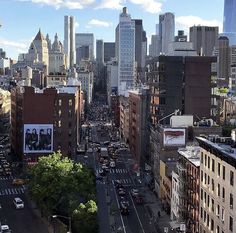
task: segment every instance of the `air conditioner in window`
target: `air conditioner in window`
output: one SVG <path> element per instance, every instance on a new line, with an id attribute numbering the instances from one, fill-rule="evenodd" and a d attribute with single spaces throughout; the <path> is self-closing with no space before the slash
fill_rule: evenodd
<path id="1" fill-rule="evenodd" d="M 224 219 L 222 219 L 222 223 L 224 224 Z"/>
<path id="2" fill-rule="evenodd" d="M 230 205 L 230 209 L 233 209 L 233 205 Z"/>

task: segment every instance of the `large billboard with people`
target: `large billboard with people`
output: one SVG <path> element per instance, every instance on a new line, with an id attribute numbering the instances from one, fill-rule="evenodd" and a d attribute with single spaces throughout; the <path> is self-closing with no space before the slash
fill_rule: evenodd
<path id="1" fill-rule="evenodd" d="M 164 146 L 184 146 L 185 144 L 185 129 L 179 129 L 167 128 L 165 129 L 164 130 L 164 137 L 163 142 Z"/>
<path id="2" fill-rule="evenodd" d="M 49 153 L 53 151 L 53 125 L 51 124 L 24 124 L 24 153 Z"/>

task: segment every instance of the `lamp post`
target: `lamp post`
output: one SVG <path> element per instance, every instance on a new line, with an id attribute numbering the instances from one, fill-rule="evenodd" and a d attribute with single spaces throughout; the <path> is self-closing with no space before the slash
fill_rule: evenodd
<path id="1" fill-rule="evenodd" d="M 57 217 L 62 218 L 69 220 L 69 232 L 67 233 L 72 233 L 71 230 L 71 217 L 69 217 L 61 215 L 52 215 L 52 218 L 59 218 Z"/>

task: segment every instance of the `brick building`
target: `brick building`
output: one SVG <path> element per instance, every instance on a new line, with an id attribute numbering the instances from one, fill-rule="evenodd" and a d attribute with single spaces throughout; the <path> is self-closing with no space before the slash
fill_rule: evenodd
<path id="1" fill-rule="evenodd" d="M 30 156 L 31 160 L 36 161 L 39 156 L 52 153 L 52 151 L 60 150 L 63 155 L 67 155 L 73 158 L 76 154 L 77 144 L 80 139 L 80 129 L 82 108 L 81 103 L 82 103 L 81 98 L 82 94 L 79 86 L 66 86 L 59 88 L 51 88 L 39 89 L 31 87 L 17 87 L 11 90 L 11 105 L 12 111 L 11 115 L 12 133 L 12 149 L 16 156 L 24 159 L 28 156 Z"/>

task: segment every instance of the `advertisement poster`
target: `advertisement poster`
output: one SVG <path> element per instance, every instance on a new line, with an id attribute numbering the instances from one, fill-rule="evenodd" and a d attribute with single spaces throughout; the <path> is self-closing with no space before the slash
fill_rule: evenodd
<path id="1" fill-rule="evenodd" d="M 164 146 L 184 146 L 185 144 L 185 129 L 180 129 L 166 128 L 168 129 L 164 129 L 164 138 L 163 140 Z"/>
<path id="2" fill-rule="evenodd" d="M 24 153 L 49 153 L 53 151 L 53 125 L 51 124 L 25 124 L 24 127 Z"/>

